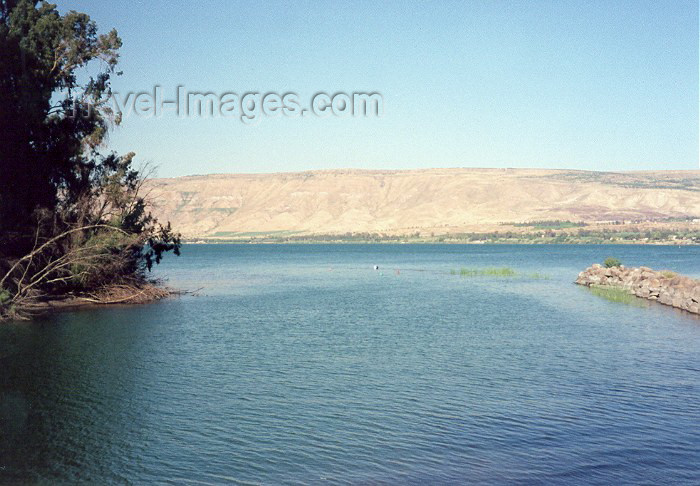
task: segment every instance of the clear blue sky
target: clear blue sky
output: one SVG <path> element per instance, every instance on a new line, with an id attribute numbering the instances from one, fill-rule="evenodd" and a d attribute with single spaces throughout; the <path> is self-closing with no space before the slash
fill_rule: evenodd
<path id="1" fill-rule="evenodd" d="M 298 92 L 304 106 L 314 92 L 378 91 L 384 96 L 385 110 L 382 118 L 265 118 L 253 127 L 231 118 L 177 118 L 173 113 L 157 118 L 128 117 L 111 136 L 111 146 L 120 152 L 135 151 L 141 160 L 157 164 L 159 176 L 233 172 L 268 172 L 331 168 L 521 167 L 575 168 L 598 170 L 698 169 L 698 2 L 686 0 L 515 1 L 393 2 L 260 2 L 157 0 L 122 6 L 117 2 L 58 0 L 61 11 L 73 9 L 91 14 L 103 31 L 116 27 L 124 42 L 120 67 L 125 72 L 113 85 L 120 92 L 150 90 L 157 83 L 168 97 L 181 84 L 191 91 Z"/>

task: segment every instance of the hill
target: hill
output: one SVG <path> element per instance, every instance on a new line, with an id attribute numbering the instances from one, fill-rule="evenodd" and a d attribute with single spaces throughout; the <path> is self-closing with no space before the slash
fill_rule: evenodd
<path id="1" fill-rule="evenodd" d="M 596 228 L 612 224 L 698 226 L 691 220 L 700 218 L 700 171 L 600 172 L 568 170 L 502 169 L 428 169 L 424 170 L 327 170 L 292 173 L 209 175 L 154 180 L 149 183 L 159 218 L 169 221 L 188 238 L 237 238 L 259 236 L 341 235 L 351 233 L 376 233 L 384 235 L 428 235 L 511 230 L 523 232 L 549 226 L 556 228 L 591 226 Z"/>

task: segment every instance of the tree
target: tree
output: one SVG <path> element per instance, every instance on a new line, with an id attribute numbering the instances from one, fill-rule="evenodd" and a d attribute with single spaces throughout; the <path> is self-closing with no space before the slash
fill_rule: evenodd
<path id="1" fill-rule="evenodd" d="M 106 100 L 110 93 L 110 78 L 115 72 L 121 41 L 115 30 L 98 36 L 96 24 L 84 13 L 70 12 L 62 17 L 53 4 L 28 0 L 11 1 L 4 0 L 0 9 L 0 144 L 0 164 L 3 169 L 0 185 L 0 232 L 22 232 L 30 221 L 32 213 L 38 208 L 55 208 L 60 194 L 68 201 L 84 189 L 85 175 L 96 163 L 97 152 L 113 119 Z M 79 83 L 80 71 L 93 61 L 100 61 L 100 72 Z M 73 116 L 75 108 L 82 116 Z"/>
<path id="2" fill-rule="evenodd" d="M 0 206 L 0 271 L 5 271 L 0 288 L 0 295 L 17 295 L 29 280 L 38 282 L 31 287 L 32 291 L 55 292 L 79 289 L 84 290 L 126 279 L 143 279 L 143 272 L 159 262 L 166 251 L 179 252 L 180 237 L 168 225 L 163 226 L 150 214 L 148 202 L 142 193 L 143 175 L 132 167 L 133 155 L 102 154 L 109 129 L 120 123 L 120 116 L 112 111 L 109 104 L 112 76 L 122 74 L 116 71 L 122 42 L 115 29 L 102 35 L 88 15 L 72 11 L 62 16 L 53 4 L 31 0 L 0 0 Z M 56 268 L 57 259 L 67 265 Z"/>

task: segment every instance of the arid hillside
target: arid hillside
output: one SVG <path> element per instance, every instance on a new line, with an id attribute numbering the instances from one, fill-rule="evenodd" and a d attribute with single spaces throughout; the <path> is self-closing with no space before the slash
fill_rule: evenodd
<path id="1" fill-rule="evenodd" d="M 159 217 L 169 221 L 187 237 L 227 238 L 248 235 L 321 235 L 368 232 L 391 235 L 410 234 L 447 234 L 468 231 L 487 231 L 534 221 L 567 221 L 603 224 L 612 221 L 642 222 L 647 221 L 676 221 L 700 218 L 700 171 L 669 171 L 616 173 L 563 170 L 499 169 L 429 169 L 400 171 L 333 170 L 292 173 L 211 175 L 152 180 L 150 184 Z"/>

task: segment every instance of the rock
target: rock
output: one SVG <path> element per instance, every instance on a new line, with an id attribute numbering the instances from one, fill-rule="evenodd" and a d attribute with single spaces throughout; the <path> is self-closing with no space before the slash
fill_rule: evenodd
<path id="1" fill-rule="evenodd" d="M 696 302 L 700 303 L 700 285 L 696 286 L 695 286 L 691 293 L 691 298 Z"/>
<path id="2" fill-rule="evenodd" d="M 658 301 L 661 303 L 665 305 L 672 305 L 672 298 L 668 292 L 663 291 L 659 294 Z"/>
<path id="3" fill-rule="evenodd" d="M 675 275 L 671 277 L 664 276 L 665 272 L 657 272 L 648 267 L 628 268 L 622 266 L 618 267 L 604 268 L 599 264 L 595 264 L 579 274 L 576 280 L 577 284 L 586 286 L 597 285 L 620 287 L 641 298 L 658 301 L 660 303 L 682 309 L 693 313 L 700 314 L 700 282 L 685 276 Z"/>

